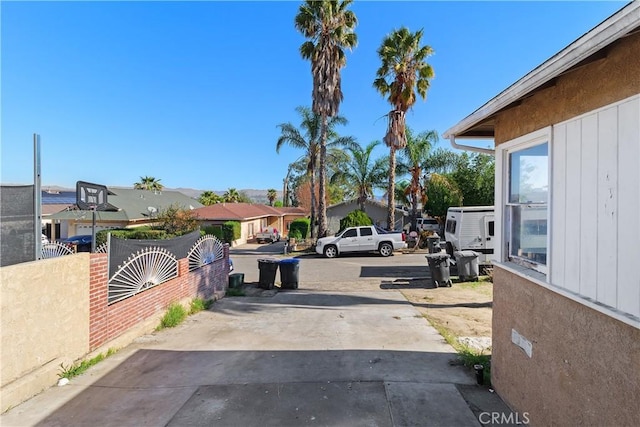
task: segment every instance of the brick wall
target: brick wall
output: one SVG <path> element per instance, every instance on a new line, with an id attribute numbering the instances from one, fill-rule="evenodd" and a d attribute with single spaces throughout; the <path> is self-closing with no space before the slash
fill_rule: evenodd
<path id="1" fill-rule="evenodd" d="M 164 311 L 172 303 L 187 299 L 201 298 L 206 300 L 211 299 L 218 299 L 224 296 L 228 282 L 228 245 L 224 246 L 224 258 L 191 272 L 188 271 L 188 259 L 179 259 L 178 277 L 156 286 L 124 300 L 108 305 L 108 254 L 91 254 L 90 269 L 90 292 L 89 343 L 90 352 L 122 334 L 134 326 Z"/>

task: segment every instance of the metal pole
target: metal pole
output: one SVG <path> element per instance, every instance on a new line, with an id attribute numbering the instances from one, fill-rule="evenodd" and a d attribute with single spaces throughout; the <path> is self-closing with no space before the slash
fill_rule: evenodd
<path id="1" fill-rule="evenodd" d="M 33 133 L 34 153 L 34 217 L 35 255 L 34 259 L 38 260 L 42 258 L 42 241 L 41 237 L 42 231 L 42 221 L 41 206 L 42 202 L 41 185 L 41 171 L 40 148 L 40 135 Z"/>
<path id="2" fill-rule="evenodd" d="M 96 245 L 96 233 L 95 229 L 96 225 L 96 206 L 93 206 L 92 211 L 92 236 L 91 249 L 91 253 L 95 253 Z"/>

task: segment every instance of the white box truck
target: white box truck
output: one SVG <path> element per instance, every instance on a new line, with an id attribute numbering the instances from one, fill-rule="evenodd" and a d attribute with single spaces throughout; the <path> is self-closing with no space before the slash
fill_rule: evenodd
<path id="1" fill-rule="evenodd" d="M 445 228 L 446 251 L 452 258 L 454 255 L 454 251 L 472 250 L 480 254 L 478 258 L 479 264 L 484 265 L 490 264 L 493 257 L 494 249 L 494 230 L 495 226 L 494 221 L 495 211 L 494 206 L 470 206 L 468 207 L 450 207 L 447 212 Z"/>

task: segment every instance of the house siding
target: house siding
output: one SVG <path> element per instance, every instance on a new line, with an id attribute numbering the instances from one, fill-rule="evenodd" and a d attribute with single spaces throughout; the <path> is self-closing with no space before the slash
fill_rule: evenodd
<path id="1" fill-rule="evenodd" d="M 547 126 L 562 122 L 640 93 L 640 33 L 635 33 L 609 46 L 606 57 L 583 66 L 557 78 L 555 85 L 535 93 L 531 96 L 522 100 L 521 104 L 505 110 L 497 115 L 495 121 L 495 145 L 503 143 Z"/>
<path id="2" fill-rule="evenodd" d="M 492 384 L 509 406 L 521 414 L 526 412 L 532 425 L 576 425 L 629 426 L 638 424 L 638 407 L 634 396 L 640 396 L 640 330 L 558 294 L 497 266 L 494 270 Z M 511 342 L 512 328 L 532 343 L 532 358 L 528 357 L 521 349 Z"/>
<path id="3" fill-rule="evenodd" d="M 608 46 L 604 57 L 558 77 L 554 85 L 535 92 L 520 103 L 497 114 L 495 120 L 498 174 L 507 160 L 499 145 L 545 128 L 551 128 L 550 161 L 550 231 L 549 274 L 544 287 L 526 274 L 516 274 L 505 265 L 496 265 L 494 276 L 492 382 L 499 395 L 518 413 L 527 412 L 532 425 L 638 425 L 637 403 L 630 397 L 640 395 L 640 276 L 637 271 L 640 252 L 640 85 L 640 33 L 634 33 Z M 514 329 L 532 344 L 531 358 L 511 341 Z M 497 177 L 496 201 L 505 193 L 503 177 Z M 497 217 L 502 218 L 501 208 L 497 201 Z"/>

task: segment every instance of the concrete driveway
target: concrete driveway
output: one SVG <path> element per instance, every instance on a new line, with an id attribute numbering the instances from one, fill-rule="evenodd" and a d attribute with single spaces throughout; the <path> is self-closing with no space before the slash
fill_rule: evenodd
<path id="1" fill-rule="evenodd" d="M 376 256 L 327 259 L 305 256 L 300 263 L 300 288 L 266 297 L 229 297 L 215 303 L 210 310 L 191 316 L 181 326 L 142 337 L 63 387 L 53 387 L 0 417 L 1 426 L 296 426 L 307 425 L 342 426 L 477 426 L 479 412 L 509 411 L 496 395 L 475 384 L 475 379 L 466 368 L 450 364 L 455 352 L 401 294 L 384 284 L 427 275 L 425 255 L 400 255 L 387 258 Z M 276 255 L 279 244 L 233 248 L 232 253 L 236 272 L 245 272 L 245 281 L 256 282 L 258 277 L 257 258 L 267 255 Z"/>

